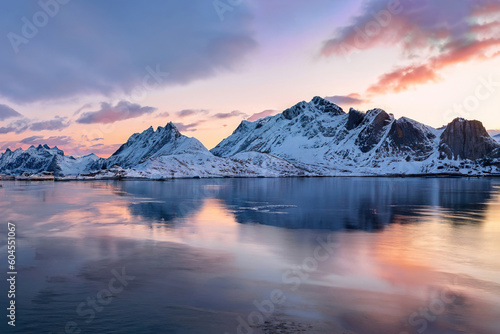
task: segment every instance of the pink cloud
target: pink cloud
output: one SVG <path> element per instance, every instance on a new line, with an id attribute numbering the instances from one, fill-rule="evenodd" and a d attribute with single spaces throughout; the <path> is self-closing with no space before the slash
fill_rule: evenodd
<path id="1" fill-rule="evenodd" d="M 350 106 L 354 105 L 358 105 L 367 102 L 367 101 L 362 98 L 360 94 L 355 93 L 351 93 L 353 94 L 344 95 L 326 96 L 325 99 L 336 104 L 343 105 L 350 105 Z"/>
<path id="2" fill-rule="evenodd" d="M 276 110 L 264 110 L 264 111 L 256 113 L 255 113 L 248 118 L 246 120 L 252 122 L 265 117 L 274 115 L 278 113 L 278 111 Z"/>
<path id="3" fill-rule="evenodd" d="M 406 90 L 413 86 L 437 81 L 441 78 L 440 72 L 447 67 L 460 63 L 497 57 L 500 53 L 500 38 L 495 37 L 500 34 L 500 23 L 493 17 L 500 15 L 500 3 L 496 0 L 423 0 L 419 1 L 405 0 L 372 0 L 367 2 L 361 15 L 355 18 L 352 24 L 337 31 L 336 35 L 324 42 L 321 52 L 322 56 L 343 56 L 348 57 L 353 53 L 380 46 L 399 46 L 402 52 L 402 56 L 408 60 L 412 60 L 413 64 L 396 67 L 393 71 L 381 75 L 378 81 L 368 88 L 368 92 L 374 94 L 383 94 L 389 92 L 398 92 Z"/>
<path id="4" fill-rule="evenodd" d="M 112 123 L 123 120 L 139 117 L 146 114 L 150 114 L 156 111 L 156 108 L 147 106 L 141 106 L 137 104 L 126 101 L 120 101 L 114 106 L 108 103 L 101 103 L 101 109 L 96 111 L 83 112 L 76 121 L 77 123 L 84 124 L 93 124 L 97 123 L 106 124 Z"/>

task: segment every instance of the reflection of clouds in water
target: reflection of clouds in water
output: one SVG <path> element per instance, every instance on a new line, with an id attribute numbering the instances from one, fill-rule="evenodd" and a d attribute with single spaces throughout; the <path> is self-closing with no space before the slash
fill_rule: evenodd
<path id="1" fill-rule="evenodd" d="M 499 217 L 497 179 L 437 179 L 327 178 L 322 179 L 255 179 L 177 180 L 170 182 L 147 182 L 139 181 L 41 184 L 34 186 L 33 191 L 17 191 L 14 183 L 6 184 L 0 191 L 6 200 L 0 206 L 8 220 L 16 214 L 26 243 L 21 248 L 23 276 L 30 282 L 23 287 L 29 307 L 25 314 L 51 330 L 56 330 L 49 315 L 65 314 L 61 323 L 74 318 L 74 307 L 88 296 L 95 295 L 109 279 L 111 269 L 124 267 L 139 278 L 128 292 L 112 303 L 95 325 L 105 327 L 111 318 L 111 326 L 121 326 L 124 319 L 145 318 L 151 332 L 185 327 L 195 333 L 204 324 L 212 324 L 223 332 L 234 327 L 236 316 L 254 311 L 253 300 L 269 298 L 269 292 L 276 288 L 284 288 L 289 301 L 277 311 L 277 324 L 285 320 L 313 323 L 318 319 L 330 331 L 338 326 L 360 333 L 397 332 L 410 313 L 429 304 L 429 290 L 449 286 L 450 276 L 460 276 L 458 288 L 464 291 L 464 304 L 469 308 L 457 308 L 430 325 L 428 333 L 455 329 L 452 317 L 462 319 L 462 329 L 490 334 L 491 319 L 499 318 L 494 310 L 483 316 L 477 310 L 497 305 L 500 265 L 494 256 L 500 251 L 494 217 Z M 335 230 L 334 239 L 340 247 L 293 293 L 281 280 L 283 272 L 300 264 L 314 253 L 318 238 L 328 234 L 327 230 Z M 381 233 L 367 233 L 351 231 L 357 229 Z M 462 224 L 441 224 L 459 220 Z M 303 229 L 284 229 L 279 226 L 284 226 Z"/>
<path id="2" fill-rule="evenodd" d="M 140 333 L 143 329 L 145 318 L 148 326 L 159 328 L 194 328 L 196 333 L 211 317 L 216 319 L 212 324 L 214 332 L 221 332 L 231 326 L 239 308 L 245 306 L 252 293 L 239 291 L 244 282 L 232 274 L 236 271 L 231 265 L 231 255 L 214 251 L 201 250 L 177 244 L 148 242 L 110 237 L 83 239 L 78 242 L 64 238 L 38 238 L 33 245 L 37 253 L 45 255 L 36 260 L 36 266 L 21 273 L 31 278 L 24 290 L 23 296 L 32 296 L 30 302 L 20 298 L 24 305 L 23 312 L 25 319 L 18 327 L 25 332 L 36 330 L 60 332 L 67 321 L 76 321 L 87 332 L 103 332 L 102 328 L 121 328 L 125 319 L 143 319 L 139 321 L 128 322 L 128 333 Z M 83 323 L 86 318 L 79 317 L 75 310 L 78 305 L 104 288 L 113 276 L 111 270 L 125 268 L 126 274 L 136 277 L 116 299 L 111 303 L 89 324 Z M 218 281 L 226 284 L 213 284 Z M 232 299 L 236 303 L 227 303 Z"/>

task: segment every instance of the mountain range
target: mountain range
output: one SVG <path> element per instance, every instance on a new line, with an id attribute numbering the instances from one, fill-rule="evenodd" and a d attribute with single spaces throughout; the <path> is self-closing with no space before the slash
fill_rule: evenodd
<path id="1" fill-rule="evenodd" d="M 398 119 L 381 109 L 374 109 L 364 112 L 352 108 L 347 112 L 337 105 L 320 97 L 315 97 L 309 102 L 302 101 L 274 116 L 269 116 L 252 122 L 242 121 L 232 134 L 210 151 L 198 140 L 181 134 L 172 122 L 155 130 L 151 127 L 141 133 L 134 134 L 116 152 L 106 159 L 100 158 L 93 154 L 77 158 L 67 156 L 56 147 L 51 148 L 46 145 L 12 151 L 8 149 L 0 155 L 0 172 L 6 174 L 34 173 L 51 170 L 58 176 L 70 176 L 107 171 L 118 166 L 122 169 L 121 173 L 128 177 L 152 178 L 189 177 L 215 177 L 340 176 L 456 174 L 461 175 L 500 175 L 500 135 L 490 136 L 481 122 L 457 118 L 446 126 L 436 129 L 405 117 Z"/>

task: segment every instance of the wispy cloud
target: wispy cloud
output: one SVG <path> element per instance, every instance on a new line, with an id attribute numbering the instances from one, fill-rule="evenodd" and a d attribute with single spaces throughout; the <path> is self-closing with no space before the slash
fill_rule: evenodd
<path id="1" fill-rule="evenodd" d="M 80 116 L 75 122 L 82 124 L 88 124 L 101 123 L 103 124 L 112 123 L 123 120 L 139 117 L 145 114 L 149 114 L 154 112 L 157 108 L 146 106 L 142 106 L 126 101 L 120 101 L 114 106 L 106 102 L 101 103 L 101 109 L 96 111 L 84 112 Z"/>
<path id="2" fill-rule="evenodd" d="M 205 122 L 203 121 L 197 121 L 199 122 L 188 123 L 190 124 L 178 123 L 174 123 L 174 124 L 180 132 L 182 132 L 196 131 L 198 126 L 203 123 Z"/>
<path id="3" fill-rule="evenodd" d="M 53 120 L 44 121 L 40 121 L 34 122 L 30 125 L 29 130 L 34 131 L 55 130 L 59 130 L 59 131 L 66 128 L 70 125 L 70 122 L 68 122 L 66 117 L 60 117 L 56 116 Z"/>
<path id="4" fill-rule="evenodd" d="M 159 118 L 166 118 L 170 117 L 170 113 L 168 112 L 163 112 L 156 114 L 156 116 L 154 117 Z"/>
<path id="5" fill-rule="evenodd" d="M 209 111 L 204 109 L 183 109 L 185 110 L 178 111 L 176 114 L 178 117 L 183 118 L 196 115 L 203 115 L 208 114 Z"/>
<path id="6" fill-rule="evenodd" d="M 247 120 L 252 122 L 265 117 L 274 115 L 278 113 L 280 111 L 268 109 L 261 112 L 255 113 L 248 118 Z"/>
<path id="7" fill-rule="evenodd" d="M 23 139 L 19 141 L 19 143 L 26 144 L 32 144 L 36 141 L 40 139 L 44 138 L 44 136 L 32 136 Z"/>
<path id="8" fill-rule="evenodd" d="M 90 103 L 88 103 L 84 105 L 78 109 L 74 112 L 73 116 L 76 116 L 80 114 L 83 110 L 88 109 L 92 107 L 92 104 Z"/>
<path id="9" fill-rule="evenodd" d="M 213 118 L 220 119 L 225 119 L 235 117 L 248 117 L 248 115 L 246 113 L 236 110 L 233 111 L 225 113 L 217 113 L 212 116 Z"/>
<path id="10" fill-rule="evenodd" d="M 0 128 L 0 134 L 4 134 L 13 133 L 19 134 L 24 132 L 28 130 L 37 132 L 40 131 L 52 131 L 57 130 L 59 131 L 68 127 L 70 124 L 66 117 L 55 116 L 55 118 L 51 120 L 41 121 L 24 118 L 10 123 L 6 126 Z"/>
<path id="11" fill-rule="evenodd" d="M 343 105 L 358 105 L 367 102 L 362 98 L 360 94 L 354 93 L 347 95 L 341 95 L 329 96 L 325 97 L 325 99 L 336 104 Z"/>
<path id="12" fill-rule="evenodd" d="M 12 122 L 6 126 L 2 127 L 0 127 L 0 134 L 4 134 L 13 133 L 19 134 L 25 131 L 29 128 L 29 120 L 27 119 L 23 119 Z"/>

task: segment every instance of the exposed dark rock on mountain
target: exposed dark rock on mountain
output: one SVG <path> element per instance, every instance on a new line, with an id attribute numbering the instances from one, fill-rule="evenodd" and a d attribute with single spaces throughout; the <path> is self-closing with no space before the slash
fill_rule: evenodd
<path id="1" fill-rule="evenodd" d="M 374 109 L 367 112 L 366 116 L 363 122 L 366 126 L 363 129 L 358 136 L 356 143 L 360 148 L 361 152 L 365 153 L 369 151 L 375 147 L 380 141 L 384 135 L 386 128 L 393 120 L 391 116 L 387 114 L 384 110 L 378 109 Z"/>
<path id="2" fill-rule="evenodd" d="M 403 153 L 409 153 L 415 155 L 416 160 L 421 160 L 428 157 L 433 150 L 433 142 L 436 137 L 437 136 L 430 131 L 425 127 L 420 126 L 417 122 L 404 117 L 403 117 L 393 122 L 388 134 L 388 138 L 390 143 L 389 147 L 393 150 Z"/>
<path id="3" fill-rule="evenodd" d="M 475 160 L 487 157 L 491 155 L 495 149 L 499 148 L 500 144 L 490 137 L 483 125 L 480 121 L 475 120 L 471 121 L 465 120 L 461 118 L 457 118 L 450 123 L 442 133 L 439 149 L 442 158 L 455 159 L 453 160 L 462 159 Z"/>
<path id="4" fill-rule="evenodd" d="M 302 101 L 278 115 L 265 117 L 254 122 L 242 121 L 232 134 L 209 151 L 196 139 L 182 135 L 172 122 L 163 127 L 158 127 L 156 131 L 151 127 L 143 132 L 134 134 L 108 159 L 99 158 L 94 155 L 78 158 L 68 157 L 59 149 L 46 146 L 31 147 L 27 150 L 7 151 L 0 155 L 0 173 L 17 174 L 24 172 L 37 173 L 43 171 L 52 171 L 57 175 L 75 175 L 103 170 L 104 175 L 114 165 L 127 169 L 121 171 L 125 176 L 157 178 L 174 177 L 273 176 L 397 175 L 447 174 L 470 175 L 485 175 L 500 174 L 500 143 L 491 138 L 480 122 L 457 119 L 444 128 L 436 129 L 405 117 L 398 119 L 381 109 L 372 109 L 365 113 L 351 108 L 347 114 L 337 105 L 319 97 L 315 97 L 309 102 Z"/>
<path id="5" fill-rule="evenodd" d="M 365 116 L 366 115 L 362 112 L 351 108 L 348 114 L 349 115 L 348 120 L 345 126 L 347 130 L 351 130 L 359 126 L 362 122 Z"/>
<path id="6" fill-rule="evenodd" d="M 491 159 L 500 158 L 500 150 L 494 140 L 490 138 L 483 128 L 469 127 L 463 131 L 454 130 L 459 121 L 452 122 L 449 127 L 436 129 L 407 118 L 395 119 L 393 115 L 379 109 L 374 109 L 364 113 L 351 108 L 347 115 L 332 103 L 316 97 L 310 102 L 301 102 L 279 114 L 252 123 L 244 121 L 233 134 L 217 145 L 211 152 L 217 156 L 230 157 L 241 152 L 264 152 L 295 163 L 315 174 L 324 175 L 345 175 L 350 173 L 371 174 L 392 174 L 463 173 L 474 174 L 484 172 L 497 173 L 487 166 L 500 165 Z M 459 156 L 461 160 L 453 160 Z M 470 139 L 469 144 L 463 144 Z"/>

